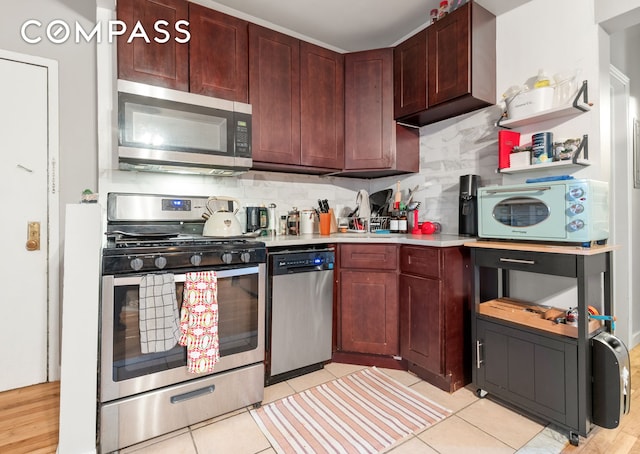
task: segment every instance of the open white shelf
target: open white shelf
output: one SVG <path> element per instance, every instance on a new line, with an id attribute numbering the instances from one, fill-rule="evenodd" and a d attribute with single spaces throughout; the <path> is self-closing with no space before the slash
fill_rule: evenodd
<path id="1" fill-rule="evenodd" d="M 588 100 L 588 84 L 586 79 L 576 94 L 572 103 L 567 105 L 552 108 L 544 111 L 538 112 L 532 115 L 520 118 L 512 119 L 505 118 L 506 113 L 497 121 L 496 126 L 501 127 L 506 129 L 510 129 L 540 122 L 570 116 L 574 116 L 589 111 L 592 105 Z"/>
<path id="2" fill-rule="evenodd" d="M 499 170 L 500 173 L 511 174 L 526 172 L 530 172 L 540 170 L 550 169 L 551 168 L 556 169 L 561 167 L 565 167 L 588 166 L 592 164 L 588 161 L 583 159 L 579 159 L 575 162 L 572 160 L 554 161 L 549 163 L 543 164 L 538 164 L 526 166 L 505 168 Z"/>
<path id="3" fill-rule="evenodd" d="M 515 128 L 531 124 L 563 117 L 577 115 L 585 111 L 578 110 L 572 105 L 557 107 L 544 111 L 539 112 L 532 116 L 501 121 L 499 126 L 506 128 Z M 582 105 L 586 110 L 590 110 L 590 105 Z"/>

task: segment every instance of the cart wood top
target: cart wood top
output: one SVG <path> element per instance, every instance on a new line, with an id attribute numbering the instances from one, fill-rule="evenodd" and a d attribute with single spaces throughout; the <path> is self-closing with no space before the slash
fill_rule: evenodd
<path id="1" fill-rule="evenodd" d="M 479 241 L 463 243 L 466 247 L 495 249 L 550 253 L 580 255 L 594 255 L 612 251 L 620 247 L 617 245 L 594 245 L 590 247 L 584 247 L 576 245 L 544 244 L 546 243 L 528 243 L 514 242 L 477 240 Z"/>

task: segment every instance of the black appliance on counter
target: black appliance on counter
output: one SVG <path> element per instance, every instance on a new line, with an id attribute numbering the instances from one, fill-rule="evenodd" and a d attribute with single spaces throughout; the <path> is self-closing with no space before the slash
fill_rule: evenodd
<path id="1" fill-rule="evenodd" d="M 459 205 L 459 235 L 477 236 L 478 232 L 478 214 L 477 191 L 480 184 L 480 176 L 469 174 L 460 176 Z"/>

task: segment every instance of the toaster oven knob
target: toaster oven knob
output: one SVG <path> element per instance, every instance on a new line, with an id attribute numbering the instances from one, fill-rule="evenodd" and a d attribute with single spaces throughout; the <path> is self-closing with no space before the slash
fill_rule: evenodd
<path id="1" fill-rule="evenodd" d="M 201 263 L 202 259 L 201 255 L 192 255 L 190 259 L 190 263 L 194 266 L 199 266 Z"/>
<path id="2" fill-rule="evenodd" d="M 231 253 L 230 253 L 227 252 L 222 254 L 221 259 L 225 264 L 229 264 L 232 262 L 232 258 L 233 258 Z"/>
<path id="3" fill-rule="evenodd" d="M 136 257 L 130 261 L 130 266 L 134 271 L 138 271 L 139 270 L 143 267 L 144 263 L 142 259 L 138 257 Z"/>
<path id="4" fill-rule="evenodd" d="M 251 254 L 248 252 L 242 252 L 240 256 L 240 258 L 243 263 L 247 263 L 249 262 L 251 258 Z"/>
<path id="5" fill-rule="evenodd" d="M 570 206 L 568 211 L 570 215 L 575 215 L 583 213 L 585 208 L 584 209 L 584 205 L 580 204 L 574 204 Z"/>
<path id="6" fill-rule="evenodd" d="M 569 231 L 572 232 L 578 231 L 584 227 L 584 223 L 583 221 L 578 219 L 571 222 L 567 226 Z"/>
<path id="7" fill-rule="evenodd" d="M 578 199 L 584 196 L 585 192 L 583 188 L 577 187 L 575 188 L 570 189 L 569 193 L 570 197 L 574 199 Z"/>
<path id="8" fill-rule="evenodd" d="M 156 258 L 154 262 L 155 266 L 159 269 L 163 269 L 166 265 L 167 264 L 167 260 L 165 257 L 161 256 L 160 256 Z"/>

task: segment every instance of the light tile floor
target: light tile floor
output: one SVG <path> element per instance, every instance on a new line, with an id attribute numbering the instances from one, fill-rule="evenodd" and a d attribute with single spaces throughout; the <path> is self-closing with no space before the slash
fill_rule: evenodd
<path id="1" fill-rule="evenodd" d="M 491 400 L 490 396 L 483 399 L 478 398 L 471 387 L 464 388 L 452 394 L 444 392 L 406 371 L 380 369 L 398 381 L 453 411 L 452 416 L 400 442 L 386 451 L 393 454 L 436 453 L 445 454 L 490 453 L 549 454 L 560 453 L 568 443 L 566 434 L 552 430 L 543 423 L 522 415 Z M 223 453 L 246 454 L 276 454 L 269 442 L 260 430 L 249 413 L 249 407 L 189 427 L 122 450 L 121 453 L 152 454 L 214 454 Z M 362 366 L 332 363 L 321 370 L 283 382 L 265 388 L 264 404 L 359 370 Z"/>

